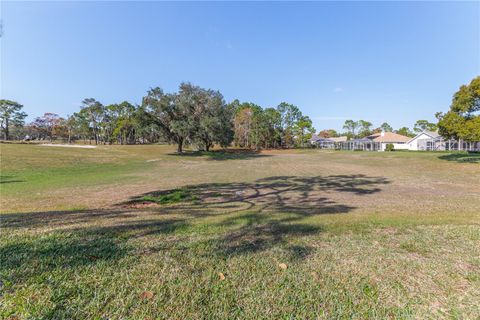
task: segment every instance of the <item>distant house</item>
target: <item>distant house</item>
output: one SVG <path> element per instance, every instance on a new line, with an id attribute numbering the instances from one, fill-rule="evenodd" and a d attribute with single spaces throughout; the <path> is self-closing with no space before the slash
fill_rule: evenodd
<path id="1" fill-rule="evenodd" d="M 381 143 L 375 142 L 367 137 L 363 137 L 365 138 L 354 139 L 338 143 L 337 145 L 337 149 L 344 150 L 352 150 L 373 151 L 380 151 L 381 145 Z"/>
<path id="2" fill-rule="evenodd" d="M 390 132 L 382 132 L 378 133 L 359 139 L 355 139 L 343 142 L 339 144 L 339 149 L 344 150 L 352 150 L 375 151 L 385 151 L 387 144 L 393 144 L 395 150 L 405 150 L 409 148 L 406 142 L 410 140 L 410 138 L 402 135 Z"/>
<path id="3" fill-rule="evenodd" d="M 416 136 L 407 142 L 409 150 L 432 151 L 462 150 L 473 151 L 480 151 L 480 142 L 467 142 L 460 140 L 455 140 L 451 139 L 449 140 L 444 138 L 436 132 L 428 131 L 424 130 Z"/>
<path id="4" fill-rule="evenodd" d="M 385 151 L 387 145 L 392 144 L 395 150 L 432 151 L 458 150 L 473 151 L 480 151 L 480 142 L 469 142 L 454 140 L 446 140 L 436 132 L 427 131 L 423 131 L 413 138 L 391 132 L 382 132 L 373 134 L 363 138 L 348 140 L 346 136 L 331 138 L 323 138 L 314 134 L 310 140 L 312 144 L 319 148 L 325 149 L 348 150 L 377 151 Z"/>
<path id="5" fill-rule="evenodd" d="M 411 139 L 409 137 L 395 133 L 391 132 L 386 132 L 382 131 L 382 132 L 371 135 L 367 137 L 375 142 L 380 143 L 380 150 L 384 151 L 386 149 L 386 145 L 389 144 L 393 144 L 395 150 L 409 150 L 407 142 Z"/>
<path id="6" fill-rule="evenodd" d="M 409 146 L 409 150 L 437 150 L 440 146 L 442 140 L 443 140 L 441 136 L 436 132 L 426 131 L 426 130 L 416 135 L 414 138 L 413 138 L 407 142 L 408 146 Z"/>
<path id="7" fill-rule="evenodd" d="M 323 138 L 315 134 L 314 134 L 310 140 L 310 143 L 315 146 L 322 149 L 335 149 L 338 143 L 347 141 L 347 137 L 346 136 L 327 138 Z"/>

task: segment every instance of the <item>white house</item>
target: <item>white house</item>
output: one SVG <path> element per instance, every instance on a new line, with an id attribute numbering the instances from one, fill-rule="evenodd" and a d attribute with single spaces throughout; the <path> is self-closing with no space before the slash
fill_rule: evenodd
<path id="1" fill-rule="evenodd" d="M 418 134 L 413 138 L 407 142 L 407 143 L 409 150 L 435 150 L 435 144 L 442 139 L 440 135 L 437 133 L 424 130 L 424 131 Z"/>
<path id="2" fill-rule="evenodd" d="M 446 140 L 436 132 L 433 132 L 425 130 L 407 142 L 409 150 L 434 151 L 457 150 L 476 151 L 480 151 L 480 142 L 467 142 L 460 140 Z"/>

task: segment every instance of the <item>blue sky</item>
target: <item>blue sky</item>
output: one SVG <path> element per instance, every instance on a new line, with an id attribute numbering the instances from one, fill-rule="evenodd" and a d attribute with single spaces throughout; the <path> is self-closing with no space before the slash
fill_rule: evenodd
<path id="1" fill-rule="evenodd" d="M 480 2 L 319 2 L 315 3 L 271 2 L 236 3 L 232 2 L 187 3 L 141 2 L 1 2 L 3 33 L 1 40 L 1 97 L 22 102 L 31 119 L 45 112 L 54 112 L 64 116 L 78 110 L 82 98 L 93 97 L 106 104 L 128 100 L 137 104 L 150 87 L 158 86 L 173 92 L 181 81 L 189 81 L 200 86 L 220 90 L 228 101 L 235 99 L 254 102 L 264 107 L 275 106 L 284 101 L 298 105 L 304 113 L 310 116 L 318 130 L 328 128 L 340 129 L 345 119 L 366 119 L 378 125 L 387 120 L 395 128 L 412 125 L 418 119 L 434 120 L 434 112 L 448 110 L 452 95 L 460 86 L 480 74 Z"/>

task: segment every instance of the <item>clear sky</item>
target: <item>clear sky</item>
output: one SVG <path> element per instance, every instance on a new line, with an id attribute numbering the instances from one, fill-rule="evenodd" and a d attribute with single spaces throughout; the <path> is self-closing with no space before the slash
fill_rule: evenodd
<path id="1" fill-rule="evenodd" d="M 137 104 L 150 87 L 158 86 L 173 92 L 181 81 L 189 81 L 203 87 L 220 90 L 228 102 L 236 98 L 270 108 L 284 101 L 298 105 L 303 112 L 311 117 L 317 130 L 328 128 L 340 129 L 345 119 L 366 119 L 378 125 L 387 120 L 395 128 L 412 125 L 418 119 L 434 120 L 435 111 L 447 111 L 453 93 L 463 84 L 480 74 L 480 2 L 310 2 L 186 3 L 142 2 L 52 2 L 42 3 L 1 1 L 3 32 L 1 40 L 1 97 L 22 103 L 31 119 L 46 112 L 54 112 L 64 116 L 78 110 L 82 98 L 93 97 L 105 104 L 128 100 Z"/>

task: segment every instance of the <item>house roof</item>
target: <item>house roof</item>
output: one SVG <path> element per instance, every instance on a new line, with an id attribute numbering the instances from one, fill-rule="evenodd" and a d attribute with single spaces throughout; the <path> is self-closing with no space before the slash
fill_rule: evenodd
<path id="1" fill-rule="evenodd" d="M 367 142 L 365 143 L 371 143 L 373 140 L 367 137 L 363 137 L 365 138 L 361 138 L 349 140 L 349 142 L 363 143 Z"/>
<path id="2" fill-rule="evenodd" d="M 339 136 L 341 137 L 336 137 L 328 138 L 334 142 L 342 142 L 347 141 L 347 136 Z"/>
<path id="3" fill-rule="evenodd" d="M 422 132 L 424 133 L 432 137 L 432 138 L 436 138 L 441 137 L 439 133 L 438 135 L 438 132 L 429 131 L 426 130 Z"/>
<path id="4" fill-rule="evenodd" d="M 376 142 L 391 143 L 405 143 L 409 141 L 410 137 L 391 132 L 386 132 L 382 133 L 378 133 L 368 136 L 368 138 Z"/>
<path id="5" fill-rule="evenodd" d="M 321 138 L 317 135 L 315 134 L 314 133 L 310 139 L 311 142 L 314 142 L 320 139 Z"/>
<path id="6" fill-rule="evenodd" d="M 324 138 L 321 137 L 315 134 L 313 134 L 310 140 L 312 142 L 342 142 L 347 141 L 347 136 L 336 137 Z"/>
<path id="7" fill-rule="evenodd" d="M 432 138 L 432 139 L 436 139 L 441 138 L 441 135 L 438 134 L 438 132 L 434 132 L 425 130 L 421 132 L 414 137 L 409 140 L 408 142 L 414 141 L 416 139 L 423 134 L 424 134 Z"/>

